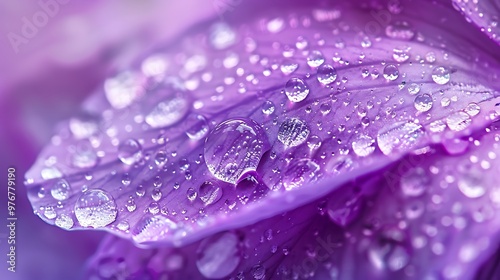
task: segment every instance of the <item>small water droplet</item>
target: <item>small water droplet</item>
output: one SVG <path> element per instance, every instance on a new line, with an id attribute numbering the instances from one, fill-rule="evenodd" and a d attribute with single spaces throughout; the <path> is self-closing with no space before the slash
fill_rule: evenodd
<path id="1" fill-rule="evenodd" d="M 219 186 L 216 185 L 210 182 L 205 182 L 200 186 L 199 191 L 199 197 L 205 205 L 210 205 L 215 203 L 221 199 L 222 195 L 222 191 Z"/>
<path id="2" fill-rule="evenodd" d="M 186 131 L 186 135 L 192 140 L 197 141 L 202 139 L 208 134 L 209 128 L 208 122 L 207 122 L 206 118 L 201 115 L 195 114 L 188 116 L 186 126 L 188 127 Z"/>
<path id="3" fill-rule="evenodd" d="M 268 100 L 262 104 L 262 108 L 261 108 L 263 113 L 267 115 L 269 115 L 273 114 L 275 110 L 275 106 L 273 102 Z"/>
<path id="4" fill-rule="evenodd" d="M 420 86 L 416 83 L 411 83 L 407 88 L 408 92 L 412 95 L 414 95 L 420 92 Z"/>
<path id="5" fill-rule="evenodd" d="M 293 161 L 284 173 L 283 178 L 283 183 L 286 190 L 290 190 L 301 186 L 316 180 L 318 175 L 318 171 L 320 170 L 320 166 L 316 163 L 309 159 L 302 159 Z"/>
<path id="6" fill-rule="evenodd" d="M 435 67 L 432 72 L 432 80 L 436 83 L 442 85 L 443 85 L 449 82 L 450 80 L 450 70 L 447 68 L 440 66 L 439 67 Z"/>
<path id="7" fill-rule="evenodd" d="M 186 98 L 184 98 L 181 94 L 177 94 L 163 100 L 157 103 L 153 109 L 146 115 L 145 120 L 147 124 L 154 128 L 166 127 L 174 124 L 183 118 L 187 112 L 189 108 L 189 104 Z"/>
<path id="8" fill-rule="evenodd" d="M 385 155 L 398 154 L 408 151 L 412 148 L 419 144 L 426 134 L 424 130 L 421 125 L 411 122 L 400 122 L 396 123 L 387 125 L 380 129 L 377 135 L 377 143 L 379 148 Z"/>
<path id="9" fill-rule="evenodd" d="M 325 85 L 331 84 L 331 83 L 335 81 L 337 77 L 337 73 L 336 69 L 332 66 L 327 64 L 322 64 L 324 65 L 319 66 L 317 70 L 317 80 L 321 83 Z"/>
<path id="10" fill-rule="evenodd" d="M 159 215 L 152 215 L 148 214 L 141 219 L 136 225 L 132 231 L 132 235 L 133 240 L 137 243 L 143 243 L 155 241 L 163 239 L 167 236 L 173 235 L 178 228 L 176 223 L 169 219 L 163 216 Z"/>
<path id="11" fill-rule="evenodd" d="M 74 223 L 73 219 L 68 215 L 64 214 L 62 214 L 58 216 L 55 221 L 55 225 L 61 228 L 65 229 L 69 229 L 73 227 Z"/>
<path id="12" fill-rule="evenodd" d="M 107 79 L 104 84 L 104 88 L 106 97 L 109 102 L 114 108 L 119 109 L 125 108 L 131 104 L 145 93 L 146 79 L 145 77 L 138 73 L 132 72 L 127 71 L 119 74 L 117 76 Z"/>
<path id="13" fill-rule="evenodd" d="M 417 96 L 416 97 L 414 101 L 414 106 L 418 111 L 422 112 L 426 112 L 430 110 L 432 108 L 433 102 L 432 96 L 428 94 L 421 94 Z"/>
<path id="14" fill-rule="evenodd" d="M 385 30 L 385 34 L 390 38 L 406 40 L 410 40 L 414 37 L 415 33 L 415 32 L 408 22 L 404 21 L 398 21 L 388 25 L 387 26 Z"/>
<path id="15" fill-rule="evenodd" d="M 196 265 L 200 273 L 205 277 L 211 279 L 225 278 L 233 272 L 239 264 L 241 259 L 240 244 L 238 236 L 231 232 L 227 232 L 207 238 L 201 242 L 198 248 L 196 256 Z"/>
<path id="16" fill-rule="evenodd" d="M 66 180 L 62 179 L 61 179 L 54 184 L 51 189 L 51 194 L 53 198 L 62 201 L 68 199 L 68 198 L 70 194 L 70 189 L 71 189 L 69 184 Z"/>
<path id="17" fill-rule="evenodd" d="M 454 131 L 461 131 L 465 129 L 470 125 L 472 121 L 470 117 L 467 113 L 460 111 L 459 112 L 455 112 L 448 115 L 446 119 L 446 123 L 449 128 Z"/>
<path id="18" fill-rule="evenodd" d="M 53 206 L 46 206 L 44 210 L 44 216 L 48 219 L 54 219 L 57 215 L 57 214 Z"/>
<path id="19" fill-rule="evenodd" d="M 371 154 L 375 151 L 375 140 L 371 137 L 367 135 L 359 135 L 352 143 L 352 148 L 355 154 L 361 157 L 365 157 Z"/>
<path id="20" fill-rule="evenodd" d="M 479 105 L 475 103 L 471 102 L 473 103 L 469 103 L 464 110 L 470 117 L 475 116 L 479 114 L 481 109 Z"/>
<path id="21" fill-rule="evenodd" d="M 464 165 L 459 165 L 459 170 L 461 174 L 459 177 L 457 182 L 459 190 L 468 198 L 477 198 L 481 197 L 486 193 L 486 189 L 484 185 L 483 179 L 484 175 L 479 168 L 473 167 L 467 164 L 462 164 Z"/>
<path id="22" fill-rule="evenodd" d="M 299 119 L 295 118 L 291 118 L 284 121 L 281 125 L 278 132 L 278 140 L 282 143 L 287 147 L 294 147 L 300 145 L 306 141 L 310 133 L 309 129 L 305 123 Z"/>
<path id="23" fill-rule="evenodd" d="M 250 119 L 230 119 L 223 122 L 216 126 L 214 130 L 210 133 L 205 142 L 204 153 L 205 162 L 209 170 L 217 179 L 234 184 L 238 182 L 250 172 L 255 172 L 258 165 L 263 154 L 269 147 L 268 140 L 260 125 Z"/>
<path id="24" fill-rule="evenodd" d="M 235 31 L 227 24 L 222 22 L 214 24 L 211 28 L 209 37 L 209 41 L 214 48 L 220 50 L 225 49 L 233 45 L 236 41 L 237 36 Z"/>
<path id="25" fill-rule="evenodd" d="M 301 79 L 297 78 L 292 78 L 286 83 L 285 88 L 285 93 L 290 101 L 293 102 L 300 102 L 304 100 L 308 95 L 310 90 L 306 83 Z"/>
<path id="26" fill-rule="evenodd" d="M 325 60 L 323 55 L 320 51 L 316 50 L 314 50 L 310 52 L 307 58 L 307 64 L 311 67 L 317 67 L 324 63 Z"/>
<path id="27" fill-rule="evenodd" d="M 81 168 L 90 168 L 94 167 L 97 163 L 98 161 L 98 157 L 96 153 L 93 148 L 88 141 L 84 141 L 77 144 L 71 156 L 71 162 L 74 167 Z"/>
<path id="28" fill-rule="evenodd" d="M 401 176 L 400 184 L 401 190 L 403 194 L 409 197 L 417 197 L 423 194 L 426 190 L 430 184 L 430 178 L 423 168 L 418 168 L 418 167 L 409 170 Z"/>
<path id="29" fill-rule="evenodd" d="M 117 215 L 117 211 L 115 202 L 111 195 L 104 191 L 97 189 L 93 189 L 85 192 L 80 196 L 75 205 L 74 210 L 75 215 L 79 223 L 84 227 L 89 227 L 98 228 L 103 227 L 115 221 Z"/>
<path id="30" fill-rule="evenodd" d="M 281 72 L 285 75 L 289 75 L 296 71 L 299 65 L 296 63 L 290 60 L 286 60 L 281 64 L 280 68 Z"/>
<path id="31" fill-rule="evenodd" d="M 118 147 L 118 157 L 123 163 L 128 165 L 132 165 L 139 161 L 142 157 L 142 148 L 141 146 L 136 140 L 132 139 L 128 139 L 122 142 L 121 142 L 119 146 Z"/>
<path id="32" fill-rule="evenodd" d="M 265 267 L 264 267 L 260 265 L 256 265 L 251 269 L 251 273 L 254 279 L 259 280 L 265 279 L 266 277 L 266 271 Z"/>
<path id="33" fill-rule="evenodd" d="M 392 81 L 396 80 L 399 76 L 399 70 L 397 66 L 393 64 L 388 64 L 384 67 L 383 74 L 384 78 L 387 80 Z"/>

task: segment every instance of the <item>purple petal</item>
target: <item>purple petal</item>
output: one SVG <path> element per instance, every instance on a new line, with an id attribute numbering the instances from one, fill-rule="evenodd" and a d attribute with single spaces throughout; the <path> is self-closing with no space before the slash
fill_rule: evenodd
<path id="1" fill-rule="evenodd" d="M 498 65 L 478 44 L 440 28 L 422 23 L 425 18 L 408 20 L 423 7 L 408 2 L 401 13 L 394 14 L 378 9 L 359 10 L 346 6 L 296 10 L 270 11 L 265 18 L 231 19 L 230 24 L 214 23 L 206 30 L 195 29 L 176 45 L 159 51 L 132 70 L 127 70 L 107 80 L 102 91 L 98 92 L 84 105 L 84 112 L 64 124 L 27 175 L 31 200 L 37 214 L 48 222 L 70 230 L 90 227 L 104 229 L 143 244 L 153 243 L 186 244 L 220 231 L 244 226 L 292 209 L 321 197 L 356 177 L 381 168 L 409 153 L 426 153 L 428 145 L 466 136 L 490 123 L 495 117 L 496 92 L 494 86 L 498 78 Z M 384 38 L 371 33 L 366 20 L 371 14 L 388 15 Z M 450 7 L 436 5 L 435 9 L 450 21 L 470 29 Z M 320 189 L 315 183 L 333 179 L 332 183 Z M 230 142 L 216 131 L 230 132 Z M 336 73 L 325 67 L 316 68 L 323 63 L 336 68 Z M 241 125 L 227 125 L 235 120 L 243 120 Z"/>

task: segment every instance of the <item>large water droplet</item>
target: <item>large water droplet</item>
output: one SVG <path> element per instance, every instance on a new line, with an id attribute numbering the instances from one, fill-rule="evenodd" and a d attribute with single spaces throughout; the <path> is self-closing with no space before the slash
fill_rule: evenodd
<path id="1" fill-rule="evenodd" d="M 286 83 L 285 88 L 285 92 L 288 98 L 291 102 L 300 102 L 304 100 L 308 95 L 310 90 L 306 83 L 301 79 L 297 78 L 292 78 Z"/>
<path id="2" fill-rule="evenodd" d="M 119 109 L 124 108 L 128 106 L 134 101 L 145 93 L 146 80 L 145 77 L 138 73 L 132 72 L 123 72 L 114 77 L 107 79 L 104 84 L 104 88 L 106 97 L 110 104 L 115 108 Z"/>
<path id="3" fill-rule="evenodd" d="M 433 103 L 432 96 L 428 94 L 421 94 L 417 96 L 414 101 L 414 106 L 417 110 L 421 112 L 425 112 L 429 111 L 432 107 Z"/>
<path id="4" fill-rule="evenodd" d="M 204 156 L 207 167 L 214 177 L 225 182 L 235 184 L 247 174 L 256 170 L 261 158 L 263 154 L 269 147 L 268 138 L 259 125 L 252 119 L 231 119 L 223 122 L 216 126 L 206 139 L 204 150 Z"/>
<path id="5" fill-rule="evenodd" d="M 214 48 L 219 50 L 227 48 L 233 45 L 236 41 L 236 34 L 234 30 L 230 26 L 225 23 L 217 23 L 213 25 L 210 31 L 209 41 Z"/>
<path id="6" fill-rule="evenodd" d="M 460 111 L 459 112 L 455 112 L 447 116 L 446 121 L 447 126 L 452 130 L 455 131 L 461 131 L 468 127 L 470 125 L 472 121 L 470 117 L 467 113 Z"/>
<path id="7" fill-rule="evenodd" d="M 434 82 L 438 84 L 443 85 L 449 82 L 450 80 L 450 70 L 444 67 L 440 66 L 435 68 L 434 68 L 431 75 Z"/>
<path id="8" fill-rule="evenodd" d="M 332 66 L 327 64 L 322 64 L 324 65 L 319 66 L 317 70 L 317 80 L 321 83 L 325 85 L 327 85 L 335 81 L 337 77 L 337 73 L 336 69 Z"/>
<path id="9" fill-rule="evenodd" d="M 138 243 L 145 243 L 159 240 L 163 239 L 168 235 L 173 235 L 173 234 L 177 228 L 177 224 L 171 220 L 165 217 L 160 215 L 156 215 L 152 216 L 150 215 L 146 215 L 138 222 L 132 231 L 133 236 L 133 240 Z"/>
<path id="10" fill-rule="evenodd" d="M 389 64 L 384 67 L 383 74 L 384 78 L 390 81 L 392 81 L 396 80 L 399 76 L 399 70 L 397 66 L 393 64 Z"/>
<path id="11" fill-rule="evenodd" d="M 93 189 L 85 192 L 81 195 L 75 205 L 74 210 L 75 215 L 79 223 L 84 227 L 89 227 L 98 228 L 103 227 L 115 221 L 117 215 L 117 211 L 115 202 L 111 195 L 104 191 L 97 189 Z"/>
<path id="12" fill-rule="evenodd" d="M 197 257 L 196 264 L 199 271 L 205 278 L 214 279 L 224 278 L 231 274 L 236 268 L 240 262 L 241 258 L 240 248 L 238 236 L 230 231 L 222 234 L 208 238 L 202 241 L 197 251 Z"/>
<path id="13" fill-rule="evenodd" d="M 401 177 L 400 184 L 401 190 L 404 195 L 411 197 L 416 197 L 422 195 L 426 190 L 430 184 L 430 179 L 424 169 L 420 168 L 414 168 L 409 170 Z"/>
<path id="14" fill-rule="evenodd" d="M 291 118 L 284 121 L 281 125 L 278 132 L 278 140 L 286 146 L 288 147 L 292 147 L 300 145 L 306 141 L 310 133 L 309 129 L 305 123 L 299 119 L 295 118 Z"/>
<path id="15" fill-rule="evenodd" d="M 51 190 L 51 194 L 54 199 L 61 200 L 59 201 L 65 200 L 69 197 L 70 191 L 70 186 L 68 182 L 66 180 L 62 179 L 61 179 L 54 184 Z"/>
<path id="16" fill-rule="evenodd" d="M 141 146 L 136 140 L 132 139 L 128 139 L 124 141 L 118 146 L 118 157 L 123 163 L 128 165 L 132 165 L 137 162 L 142 158 L 142 148 Z"/>
<path id="17" fill-rule="evenodd" d="M 470 198 L 478 198 L 482 196 L 486 193 L 486 189 L 484 185 L 483 179 L 484 175 L 479 168 L 472 167 L 467 164 L 465 164 L 458 167 L 461 174 L 459 177 L 457 182 L 459 190 L 466 196 Z"/>
<path id="18" fill-rule="evenodd" d="M 371 137 L 367 135 L 359 135 L 352 143 L 352 148 L 355 154 L 361 157 L 363 157 L 367 156 L 371 154 L 375 151 L 375 140 Z"/>
<path id="19" fill-rule="evenodd" d="M 380 129 L 377 135 L 377 143 L 379 148 L 385 155 L 398 154 L 406 152 L 417 145 L 423 138 L 426 134 L 424 130 L 421 125 L 411 122 L 397 122 L 399 123 L 390 124 Z"/>
<path id="20" fill-rule="evenodd" d="M 157 103 L 153 109 L 146 115 L 145 120 L 151 127 L 156 128 L 169 126 L 177 122 L 183 118 L 187 112 L 189 108 L 189 104 L 186 98 L 180 94 L 176 94 Z"/>

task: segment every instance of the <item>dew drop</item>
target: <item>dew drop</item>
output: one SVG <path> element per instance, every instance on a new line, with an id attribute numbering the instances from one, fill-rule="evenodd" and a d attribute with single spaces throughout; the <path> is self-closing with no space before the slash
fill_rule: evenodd
<path id="1" fill-rule="evenodd" d="M 163 239 L 168 236 L 172 235 L 178 227 L 176 223 L 169 219 L 163 216 L 159 215 L 151 215 L 149 214 L 145 216 L 137 223 L 132 231 L 132 235 L 133 240 L 137 243 L 145 243 L 159 240 Z"/>
<path id="2" fill-rule="evenodd" d="M 408 85 L 407 89 L 409 93 L 409 94 L 414 95 L 420 92 L 420 86 L 416 83 L 410 83 L 412 84 Z"/>
<path id="3" fill-rule="evenodd" d="M 397 122 L 399 123 L 390 124 L 380 129 L 377 135 L 377 143 L 380 150 L 386 155 L 398 154 L 406 152 L 417 145 L 423 138 L 426 134 L 424 130 L 421 125 L 411 122 Z"/>
<path id="4" fill-rule="evenodd" d="M 285 75 L 289 75 L 296 71 L 299 65 L 296 63 L 290 60 L 287 60 L 283 62 L 280 67 L 281 72 Z"/>
<path id="5" fill-rule="evenodd" d="M 389 38 L 406 40 L 410 40 L 414 37 L 415 33 L 411 26 L 410 26 L 408 22 L 403 21 L 399 21 L 388 25 L 385 30 L 385 33 Z"/>
<path id="6" fill-rule="evenodd" d="M 89 142 L 82 142 L 77 144 L 74 151 L 71 156 L 71 162 L 74 167 L 85 169 L 83 168 L 90 168 L 94 167 L 97 163 L 98 161 L 98 157 L 96 153 L 92 147 Z"/>
<path id="7" fill-rule="evenodd" d="M 275 109 L 275 106 L 273 102 L 269 100 L 268 100 L 263 103 L 261 108 L 262 112 L 266 115 L 270 115 L 274 113 Z"/>
<path id="8" fill-rule="evenodd" d="M 472 121 L 470 117 L 467 113 L 460 111 L 459 112 L 455 112 L 448 115 L 446 119 L 446 123 L 449 128 L 454 131 L 461 131 L 468 127 L 471 123 Z"/>
<path id="9" fill-rule="evenodd" d="M 121 142 L 119 146 L 118 147 L 118 157 L 122 163 L 129 165 L 132 165 L 139 161 L 142 157 L 142 148 L 141 146 L 136 140 L 132 139 L 128 139 L 122 142 Z"/>
<path id="10" fill-rule="evenodd" d="M 479 105 L 475 103 L 469 103 L 464 110 L 470 117 L 475 116 L 479 114 L 481 109 Z"/>
<path id="11" fill-rule="evenodd" d="M 458 167 L 461 174 L 459 177 L 457 184 L 459 189 L 466 197 L 471 198 L 477 198 L 481 197 L 486 193 L 486 189 L 483 183 L 483 178 L 484 176 L 480 169 L 471 167 L 468 165 L 463 165 Z"/>
<path id="12" fill-rule="evenodd" d="M 233 272 L 239 264 L 241 259 L 241 253 L 238 236 L 231 232 L 225 232 L 225 233 L 210 237 L 202 241 L 199 246 L 197 252 L 196 265 L 200 273 L 205 277 L 211 279 L 225 278 Z"/>
<path id="13" fill-rule="evenodd" d="M 365 157 L 371 154 L 375 151 L 375 140 L 371 137 L 367 135 L 359 135 L 352 143 L 352 148 L 355 154 L 361 157 Z"/>
<path id="14" fill-rule="evenodd" d="M 319 66 L 317 70 L 317 80 L 324 85 L 326 85 L 330 84 L 335 81 L 337 77 L 337 73 L 336 69 L 332 66 L 327 64 L 322 64 L 324 65 Z"/>
<path id="15" fill-rule="evenodd" d="M 95 118 L 90 116 L 87 116 L 83 117 L 78 117 L 71 118 L 69 122 L 69 126 L 70 130 L 76 139 L 85 139 L 90 137 L 98 132 L 98 127 L 97 118 Z"/>
<path id="16" fill-rule="evenodd" d="M 121 109 L 126 107 L 133 103 L 136 99 L 142 96 L 145 92 L 146 81 L 145 77 L 138 73 L 132 72 L 127 71 L 119 74 L 117 76 L 107 79 L 104 84 L 105 95 L 107 99 L 112 106 L 117 109 Z"/>
<path id="17" fill-rule="evenodd" d="M 207 181 L 202 184 L 199 189 L 199 197 L 202 202 L 206 205 L 210 205 L 215 203 L 221 199 L 222 195 L 222 191 L 219 186 Z"/>
<path id="18" fill-rule="evenodd" d="M 383 71 L 383 75 L 386 80 L 392 81 L 396 80 L 399 76 L 399 70 L 397 66 L 393 64 L 389 64 L 385 66 Z"/>
<path id="19" fill-rule="evenodd" d="M 428 94 L 421 94 L 417 96 L 416 97 L 414 101 L 414 106 L 418 111 L 422 112 L 426 112 L 430 110 L 432 108 L 433 104 L 432 96 Z"/>
<path id="20" fill-rule="evenodd" d="M 74 213 L 79 223 L 84 227 L 89 227 L 98 228 L 103 227 L 115 221 L 117 215 L 117 211 L 115 202 L 111 195 L 104 191 L 97 189 L 85 191 L 78 199 L 74 207 Z"/>
<path id="21" fill-rule="evenodd" d="M 269 147 L 268 140 L 260 125 L 250 119 L 230 119 L 223 122 L 216 126 L 214 130 L 210 133 L 206 140 L 204 148 L 204 156 L 207 167 L 214 177 L 222 181 L 235 184 L 243 178 L 250 172 L 255 172 L 263 154 Z"/>
<path id="22" fill-rule="evenodd" d="M 426 190 L 430 184 L 430 179 L 428 175 L 423 168 L 418 167 L 409 170 L 401 177 L 400 182 L 400 187 L 402 192 L 405 196 L 412 197 L 417 197 L 423 194 Z"/>
<path id="23" fill-rule="evenodd" d="M 58 181 L 52 186 L 51 193 L 52 197 L 55 199 L 62 201 L 68 199 L 70 192 L 70 187 L 69 183 L 66 180 L 62 179 Z"/>
<path id="24" fill-rule="evenodd" d="M 175 95 L 165 99 L 156 104 L 154 108 L 146 115 L 145 120 L 147 124 L 154 128 L 165 127 L 174 124 L 183 118 L 187 112 L 189 108 L 189 104 L 187 100 L 181 94 Z"/>
<path id="25" fill-rule="evenodd" d="M 197 141 L 202 139 L 208 134 L 209 128 L 208 122 L 207 122 L 206 118 L 201 115 L 195 114 L 188 116 L 187 120 L 187 124 L 186 135 L 192 140 Z"/>
<path id="26" fill-rule="evenodd" d="M 443 85 L 449 82 L 450 80 L 450 70 L 444 67 L 440 66 L 439 67 L 435 67 L 432 72 L 432 80 L 436 83 L 440 85 Z"/>
<path id="27" fill-rule="evenodd" d="M 299 78 L 292 78 L 286 83 L 285 88 L 285 93 L 290 101 L 293 102 L 300 102 L 304 100 L 308 95 L 310 90 L 306 83 L 301 79 Z"/>
<path id="28" fill-rule="evenodd" d="M 209 41 L 214 48 L 220 50 L 225 49 L 233 45 L 236 41 L 237 36 L 234 30 L 228 25 L 225 23 L 221 22 L 213 25 L 210 31 Z"/>
<path id="29" fill-rule="evenodd" d="M 55 225 L 61 228 L 65 229 L 69 229 L 73 227 L 74 223 L 73 219 L 68 215 L 64 214 L 62 214 L 58 216 L 55 221 Z"/>
<path id="30" fill-rule="evenodd" d="M 310 52 L 307 58 L 307 64 L 311 67 L 317 67 L 324 63 L 325 60 L 323 55 L 320 51 L 316 50 L 314 50 Z"/>
<path id="31" fill-rule="evenodd" d="M 294 147 L 300 145 L 306 141 L 310 133 L 310 131 L 306 124 L 302 120 L 295 118 L 291 118 L 284 121 L 281 125 L 278 132 L 278 140 L 282 143 L 287 147 Z"/>
<path id="32" fill-rule="evenodd" d="M 283 178 L 283 184 L 286 190 L 290 190 L 301 186 L 308 183 L 315 181 L 317 178 L 320 167 L 318 164 L 309 159 L 302 159 L 293 161 L 284 173 Z"/>

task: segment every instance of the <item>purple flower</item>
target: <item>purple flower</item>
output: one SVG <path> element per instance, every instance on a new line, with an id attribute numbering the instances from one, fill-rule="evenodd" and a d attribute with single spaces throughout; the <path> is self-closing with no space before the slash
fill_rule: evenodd
<path id="1" fill-rule="evenodd" d="M 494 278 L 495 258 L 486 261 L 498 251 L 500 224 L 500 191 L 497 178 L 499 81 L 498 30 L 494 1 L 478 4 L 441 1 L 326 1 L 226 2 L 218 18 L 195 26 L 168 45 L 157 48 L 109 78 L 58 131 L 26 176 L 28 195 L 36 214 L 48 223 L 68 230 L 95 229 L 110 232 L 89 262 L 87 274 L 89 279 L 305 279 L 451 279 Z M 456 9 L 461 10 L 475 25 L 468 23 Z M 484 262 L 487 273 L 479 271 Z"/>

